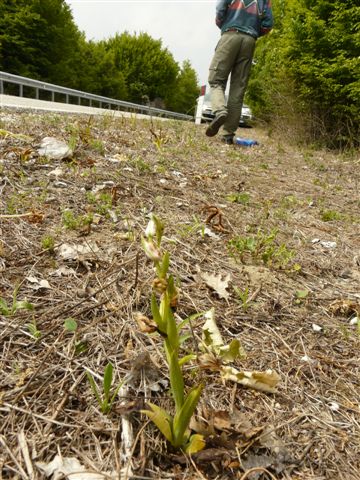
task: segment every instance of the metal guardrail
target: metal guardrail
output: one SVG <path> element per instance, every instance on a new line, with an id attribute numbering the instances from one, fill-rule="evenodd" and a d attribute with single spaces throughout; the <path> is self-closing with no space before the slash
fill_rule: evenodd
<path id="1" fill-rule="evenodd" d="M 70 97 L 77 98 L 78 105 L 81 105 L 81 99 L 88 100 L 90 107 L 94 106 L 92 102 L 98 102 L 98 108 L 106 108 L 120 110 L 137 113 L 142 113 L 146 115 L 159 116 L 183 120 L 193 120 L 193 117 L 189 115 L 173 112 L 145 105 L 140 105 L 133 103 L 114 99 L 85 92 L 56 85 L 15 75 L 0 71 L 0 94 L 4 94 L 6 83 L 19 85 L 19 96 L 24 98 L 24 87 L 29 87 L 35 89 L 35 98 L 39 99 L 41 90 L 46 91 L 51 93 L 51 101 L 55 102 L 55 94 L 65 95 L 65 103 L 70 104 Z"/>

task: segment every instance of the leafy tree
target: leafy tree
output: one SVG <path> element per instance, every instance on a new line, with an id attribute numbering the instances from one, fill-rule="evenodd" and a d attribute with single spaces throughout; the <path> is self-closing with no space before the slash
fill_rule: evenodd
<path id="1" fill-rule="evenodd" d="M 76 78 L 73 84 L 73 88 L 112 98 L 126 100 L 128 96 L 126 83 L 123 74 L 115 67 L 115 56 L 113 50 L 107 50 L 104 42 L 82 41 L 79 45 L 79 57 L 76 69 L 77 73 Z"/>
<path id="2" fill-rule="evenodd" d="M 81 34 L 73 21 L 71 10 L 64 0 L 2 0 L 0 8 L 0 41 L 1 61 L 0 68 L 11 73 L 66 85 L 71 85 L 73 78 L 73 68 L 75 64 L 75 58 L 73 52 L 76 52 L 77 46 L 81 38 Z"/>
<path id="3" fill-rule="evenodd" d="M 121 72 L 128 87 L 129 100 L 136 102 L 143 102 L 145 98 L 153 100 L 157 97 L 166 98 L 174 87 L 179 69 L 178 65 L 175 61 L 171 53 L 165 48 L 163 48 L 161 40 L 155 40 L 145 33 L 130 35 L 127 31 L 106 41 L 105 43 L 107 50 L 111 50 L 114 55 L 116 68 Z"/>
<path id="4" fill-rule="evenodd" d="M 276 27 L 273 33 L 259 42 L 256 58 L 257 60 L 249 86 L 249 96 L 257 113 L 267 119 L 275 116 L 278 120 L 284 115 L 292 115 L 299 125 L 302 121 L 307 134 L 313 139 L 323 141 L 329 146 L 338 147 L 358 144 L 360 136 L 359 126 L 360 110 L 360 7 L 357 0 L 319 0 L 315 2 L 308 0 L 274 0 Z"/>
<path id="5" fill-rule="evenodd" d="M 196 73 L 187 59 L 183 63 L 181 70 L 176 80 L 176 83 L 174 88 L 167 99 L 167 106 L 174 111 L 181 113 L 194 114 L 196 104 L 196 100 L 199 95 L 199 87 Z"/>
<path id="6" fill-rule="evenodd" d="M 131 35 L 125 32 L 107 40 L 98 42 L 87 41 L 84 34 L 79 31 L 73 20 L 71 10 L 64 0 L 0 0 L 0 69 L 15 74 L 45 81 L 113 98 L 128 100 L 138 103 L 162 101 L 165 108 L 187 112 L 192 110 L 198 90 L 196 75 L 189 62 L 184 62 L 181 70 L 169 51 L 163 47 L 161 40 L 155 40 L 145 33 Z"/>

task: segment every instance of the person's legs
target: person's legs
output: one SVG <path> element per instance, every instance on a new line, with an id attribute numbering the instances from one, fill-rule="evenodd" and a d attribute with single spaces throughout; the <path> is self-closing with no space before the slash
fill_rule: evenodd
<path id="1" fill-rule="evenodd" d="M 208 80 L 210 87 L 212 110 L 215 115 L 215 117 L 206 131 L 207 136 L 215 136 L 219 129 L 226 119 L 227 111 L 225 96 L 225 91 L 228 77 L 232 69 L 237 57 L 237 32 L 226 32 L 221 37 L 215 50 L 215 53 L 209 69 L 209 76 Z"/>
<path id="2" fill-rule="evenodd" d="M 237 38 L 237 55 L 231 71 L 231 76 L 229 94 L 227 105 L 227 110 L 228 114 L 220 133 L 225 136 L 234 136 L 239 124 L 243 101 L 250 74 L 251 66 L 254 53 L 256 40 L 250 36 L 239 32 Z"/>

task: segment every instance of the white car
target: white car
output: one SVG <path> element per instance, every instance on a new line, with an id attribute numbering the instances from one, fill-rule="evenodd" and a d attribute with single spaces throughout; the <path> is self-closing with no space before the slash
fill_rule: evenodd
<path id="1" fill-rule="evenodd" d="M 204 98 L 204 102 L 202 107 L 201 120 L 204 122 L 210 122 L 214 117 L 211 107 L 210 93 L 207 93 Z M 249 126 L 249 123 L 252 121 L 253 117 L 250 107 L 244 104 L 243 103 L 242 110 L 242 114 L 240 119 L 239 126 Z M 227 101 L 227 95 L 226 98 Z"/>

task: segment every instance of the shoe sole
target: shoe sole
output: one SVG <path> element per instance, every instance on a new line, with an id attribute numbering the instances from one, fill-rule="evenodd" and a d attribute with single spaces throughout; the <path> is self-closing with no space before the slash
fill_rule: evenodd
<path id="1" fill-rule="evenodd" d="M 212 137 L 216 135 L 218 132 L 221 126 L 225 123 L 227 116 L 226 114 L 222 114 L 218 116 L 210 123 L 210 124 L 206 130 L 206 134 L 208 137 Z"/>

